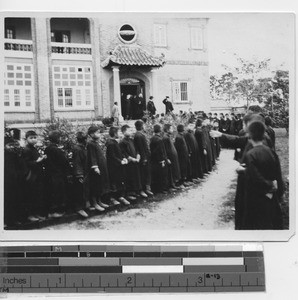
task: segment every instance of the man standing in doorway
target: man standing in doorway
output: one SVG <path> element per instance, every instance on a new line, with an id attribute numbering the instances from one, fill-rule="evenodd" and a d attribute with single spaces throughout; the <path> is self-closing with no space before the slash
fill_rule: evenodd
<path id="1" fill-rule="evenodd" d="M 164 105 L 165 103 L 165 114 L 172 114 L 172 112 L 174 109 L 172 104 L 173 103 L 169 101 L 169 96 L 166 96 L 164 100 L 163 101 Z"/>

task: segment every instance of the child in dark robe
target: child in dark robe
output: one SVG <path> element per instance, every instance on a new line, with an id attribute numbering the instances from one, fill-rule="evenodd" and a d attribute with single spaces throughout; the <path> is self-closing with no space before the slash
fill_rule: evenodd
<path id="1" fill-rule="evenodd" d="M 136 151 L 140 154 L 140 162 L 139 164 L 141 179 L 142 188 L 148 196 L 153 196 L 153 194 L 151 191 L 151 161 L 150 154 L 149 143 L 144 132 L 144 122 L 138 119 L 135 123 L 136 132 L 134 136 L 134 143 Z"/>
<path id="2" fill-rule="evenodd" d="M 193 180 L 195 182 L 199 182 L 200 180 L 199 179 L 203 178 L 203 174 L 202 167 L 200 159 L 199 151 L 199 147 L 193 131 L 194 127 L 194 123 L 189 123 L 187 127 L 187 131 L 185 133 L 185 140 L 187 144 L 189 150 L 190 156 L 190 162 L 191 166 L 190 170 L 189 179 Z"/>
<path id="3" fill-rule="evenodd" d="M 89 187 L 89 197 L 91 201 L 91 205 L 90 210 L 103 211 L 110 206 L 103 202 L 102 203 L 103 198 L 110 192 L 109 187 L 109 178 L 107 166 L 106 159 L 99 143 L 101 135 L 100 130 L 97 126 L 91 126 L 88 130 L 88 134 L 91 138 L 91 141 L 87 143 L 87 168 Z"/>
<path id="4" fill-rule="evenodd" d="M 153 191 L 157 192 L 161 192 L 166 194 L 169 187 L 168 184 L 168 160 L 165 147 L 161 135 L 161 126 L 158 124 L 154 124 L 154 134 L 150 141 L 151 158 L 152 164 L 152 187 Z"/>
<path id="5" fill-rule="evenodd" d="M 107 164 L 109 172 L 110 185 L 112 198 L 112 202 L 116 205 L 120 202 L 125 205 L 129 205 L 131 203 L 124 198 L 125 194 L 125 167 L 128 163 L 128 160 L 125 158 L 117 141 L 118 137 L 118 128 L 114 127 L 110 127 L 109 132 L 109 138 L 106 143 L 106 152 Z"/>
<path id="6" fill-rule="evenodd" d="M 49 137 L 50 144 L 46 147 L 45 152 L 47 159 L 45 160 L 45 164 L 47 192 L 49 204 L 49 217 L 56 218 L 60 218 L 64 214 L 68 198 L 67 197 L 67 189 L 68 179 L 71 175 L 71 168 L 68 160 L 65 153 L 59 147 L 61 136 L 59 131 L 53 130 L 55 131 L 50 132 Z"/>
<path id="7" fill-rule="evenodd" d="M 184 126 L 180 123 L 177 127 L 177 133 L 174 144 L 178 154 L 180 170 L 181 174 L 181 183 L 186 186 L 188 186 L 192 184 L 189 180 L 190 168 L 190 155 L 184 136 Z"/>
<path id="8" fill-rule="evenodd" d="M 243 160 L 245 166 L 244 177 L 245 175 L 244 209 L 242 229 L 252 230 L 253 229 L 283 229 L 281 228 L 276 228 L 276 220 L 282 220 L 279 202 L 284 190 L 279 160 L 276 154 L 267 146 L 263 144 L 265 129 L 265 125 L 259 121 L 255 121 L 250 124 L 248 128 L 249 137 L 251 138 L 252 149 L 247 151 Z"/>
<path id="9" fill-rule="evenodd" d="M 125 167 L 125 182 L 128 195 L 127 198 L 130 200 L 136 200 L 136 196 L 140 195 L 144 198 L 148 197 L 146 193 L 142 189 L 140 173 L 139 167 L 139 163 L 141 158 L 140 154 L 136 150 L 133 141 L 131 137 L 131 133 L 129 125 L 123 125 L 121 128 L 122 134 L 123 132 L 124 137 L 119 144 L 123 155 L 128 161 L 128 163 Z"/>
<path id="10" fill-rule="evenodd" d="M 196 125 L 195 136 L 198 144 L 199 150 L 199 155 L 202 166 L 202 169 L 204 176 L 208 173 L 207 156 L 207 146 L 206 137 L 203 131 L 202 124 L 203 124 L 203 120 L 199 118 L 198 120 L 197 118 Z"/>
<path id="11" fill-rule="evenodd" d="M 74 180 L 73 185 L 74 191 L 75 209 L 78 214 L 84 218 L 86 218 L 89 216 L 85 210 L 87 205 L 88 196 L 87 173 L 87 146 L 86 148 L 87 142 L 87 135 L 82 132 L 78 132 L 76 137 L 77 139 L 77 143 L 73 149 L 73 170 Z"/>
<path id="12" fill-rule="evenodd" d="M 171 188 L 176 188 L 180 189 L 182 188 L 180 184 L 181 177 L 179 161 L 178 154 L 176 148 L 175 148 L 172 135 L 173 135 L 173 127 L 169 124 L 164 124 L 163 129 L 164 133 L 162 139 L 165 147 L 167 158 L 170 162 L 170 163 L 168 167 L 169 171 L 169 174 L 168 179 L 171 184 Z"/>
<path id="13" fill-rule="evenodd" d="M 25 196 L 26 210 L 28 217 L 28 221 L 34 222 L 45 219 L 44 187 L 44 174 L 43 165 L 46 155 L 41 156 L 35 146 L 38 143 L 36 131 L 31 130 L 26 132 L 25 139 L 26 137 L 26 145 L 23 151 L 23 157 L 29 172 L 28 176 L 26 177 L 25 190 Z"/>

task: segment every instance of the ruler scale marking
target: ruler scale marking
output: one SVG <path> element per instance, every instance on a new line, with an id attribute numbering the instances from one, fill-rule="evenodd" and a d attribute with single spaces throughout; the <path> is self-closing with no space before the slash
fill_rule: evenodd
<path id="1" fill-rule="evenodd" d="M 2 274 L 0 276 L 0 292 L 14 292 L 18 291 L 25 292 L 43 292 L 47 289 L 51 292 L 68 292 L 72 291 L 81 292 L 150 292 L 159 290 L 161 292 L 203 292 L 207 291 L 220 292 L 265 291 L 263 252 L 258 248 L 256 252 L 253 248 L 236 246 L 231 247 L 225 246 L 180 246 L 175 247 L 165 246 L 150 248 L 150 246 L 113 246 L 51 246 L 42 248 L 26 247 L 7 247 L 0 249 L 0 266 Z M 94 282 L 96 274 L 99 282 Z"/>

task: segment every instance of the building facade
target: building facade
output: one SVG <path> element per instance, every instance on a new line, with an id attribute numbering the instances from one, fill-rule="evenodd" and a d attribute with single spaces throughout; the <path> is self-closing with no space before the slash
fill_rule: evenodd
<path id="1" fill-rule="evenodd" d="M 147 102 L 150 96 L 154 97 L 158 113 L 165 112 L 163 100 L 167 95 L 173 103 L 175 111 L 199 110 L 210 111 L 208 58 L 207 19 L 179 14 L 155 14 L 137 13 L 133 14 L 117 13 L 101 13 L 80 18 L 55 16 L 51 17 L 38 16 L 29 18 L 6 17 L 4 28 L 5 33 L 4 46 L 4 104 L 5 120 L 10 123 L 41 123 L 60 116 L 72 120 L 87 120 L 110 116 L 113 103 L 117 101 L 122 112 L 127 96 L 142 94 Z"/>

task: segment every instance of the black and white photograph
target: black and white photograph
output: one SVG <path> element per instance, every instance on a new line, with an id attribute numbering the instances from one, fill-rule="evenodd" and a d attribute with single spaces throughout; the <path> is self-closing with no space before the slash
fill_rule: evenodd
<path id="1" fill-rule="evenodd" d="M 214 231 L 220 238 L 224 232 L 230 239 L 234 233 L 243 238 L 246 232 L 262 232 L 261 239 L 272 238 L 268 232 L 289 232 L 296 216 L 292 213 L 294 198 L 293 167 L 294 135 L 294 116 L 295 15 L 290 13 L 147 13 L 143 12 L 127 13 L 15 13 L 2 14 L 3 27 L 3 119 L 3 233 L 24 232 L 23 237 L 33 232 L 39 237 L 59 238 L 59 232 L 78 232 L 78 237 L 90 232 L 98 238 L 121 236 L 121 232 L 130 232 L 129 239 L 146 239 L 146 232 L 151 231 L 151 240 L 162 231 L 161 238 L 189 237 L 188 232 L 196 239 L 212 237 Z"/>

